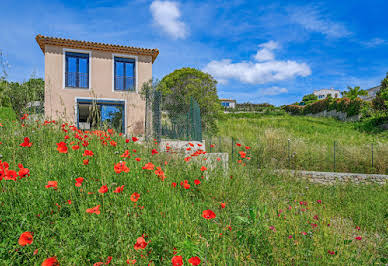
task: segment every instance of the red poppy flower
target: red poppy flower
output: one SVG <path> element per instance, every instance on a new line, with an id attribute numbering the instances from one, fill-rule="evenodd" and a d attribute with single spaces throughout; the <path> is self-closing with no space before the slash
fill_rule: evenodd
<path id="1" fill-rule="evenodd" d="M 29 138 L 27 137 L 25 137 L 24 140 L 24 142 L 20 144 L 20 146 L 25 147 L 31 147 L 32 145 L 32 143 L 31 143 Z"/>
<path id="2" fill-rule="evenodd" d="M 191 158 L 190 155 L 189 157 L 185 157 L 184 159 L 187 163 Z"/>
<path id="3" fill-rule="evenodd" d="M 131 140 L 127 139 L 125 141 L 126 143 L 130 143 L 128 142 Z"/>
<path id="4" fill-rule="evenodd" d="M 57 257 L 50 257 L 52 258 L 47 258 L 42 264 L 42 266 L 59 266 L 59 263 L 57 259 L 55 258 Z"/>
<path id="5" fill-rule="evenodd" d="M 77 150 L 81 147 L 79 145 L 75 145 L 73 146 L 72 147 L 73 150 Z"/>
<path id="6" fill-rule="evenodd" d="M 241 145 L 240 143 L 236 143 L 236 144 L 239 148 Z"/>
<path id="7" fill-rule="evenodd" d="M 146 165 L 142 167 L 142 169 L 149 170 L 154 170 L 154 165 L 150 162 L 146 164 L 144 164 Z"/>
<path id="8" fill-rule="evenodd" d="M 19 238 L 19 242 L 18 240 L 19 245 L 23 246 L 30 245 L 33 241 L 33 237 L 32 232 L 25 232 L 21 234 Z"/>
<path id="9" fill-rule="evenodd" d="M 118 146 L 117 145 L 117 142 L 116 142 L 112 140 L 111 142 L 110 140 L 110 145 L 114 147 Z"/>
<path id="10" fill-rule="evenodd" d="M 125 151 L 121 156 L 121 157 L 125 158 L 129 158 L 128 157 L 130 158 L 130 153 L 129 150 L 125 150 Z"/>
<path id="11" fill-rule="evenodd" d="M 124 185 L 117 187 L 114 191 L 114 193 L 119 193 L 123 192 Z"/>
<path id="12" fill-rule="evenodd" d="M 84 165 L 88 165 L 89 164 L 89 160 L 88 159 L 84 159 L 83 162 Z"/>
<path id="13" fill-rule="evenodd" d="M 72 204 L 71 200 L 67 200 L 67 201 L 69 205 Z"/>
<path id="14" fill-rule="evenodd" d="M 95 206 L 97 207 L 90 208 L 85 211 L 88 213 L 92 213 L 90 214 L 94 213 L 98 215 L 100 214 L 100 209 L 99 211 L 100 205 Z"/>
<path id="15" fill-rule="evenodd" d="M 213 148 L 215 147 L 215 144 L 211 144 L 210 147 Z"/>
<path id="16" fill-rule="evenodd" d="M 84 179 L 83 177 L 80 177 L 75 179 L 76 181 L 75 186 L 77 187 L 81 187 L 82 183 L 83 183 Z"/>
<path id="17" fill-rule="evenodd" d="M 136 137 L 132 137 L 132 141 L 134 142 L 138 141 L 138 138 Z"/>
<path id="18" fill-rule="evenodd" d="M 317 203 L 321 204 L 323 202 L 321 200 L 317 200 Z"/>
<path id="19" fill-rule="evenodd" d="M 7 167 L 4 172 L 4 174 L 0 175 L 0 176 L 4 176 L 4 180 L 9 180 L 16 181 L 17 176 L 17 172 L 14 170 L 8 170 L 8 167 Z M 5 177 L 4 175 L 5 173 Z"/>
<path id="20" fill-rule="evenodd" d="M 200 264 L 201 262 L 200 258 L 196 256 L 195 257 L 191 257 L 188 261 L 190 264 L 195 266 Z"/>
<path id="21" fill-rule="evenodd" d="M 202 166 L 200 170 L 203 171 L 207 170 L 208 169 L 204 166 Z"/>
<path id="22" fill-rule="evenodd" d="M 221 208 L 225 208 L 226 204 L 224 203 L 219 204 L 221 205 Z"/>
<path id="23" fill-rule="evenodd" d="M 126 162 L 120 162 L 114 165 L 114 171 L 118 174 L 122 172 L 128 173 L 130 169 L 126 166 Z"/>
<path id="24" fill-rule="evenodd" d="M 140 160 L 141 162 L 141 158 L 135 158 L 135 160 L 139 162 Z"/>
<path id="25" fill-rule="evenodd" d="M 246 153 L 242 151 L 239 151 L 239 153 L 241 157 L 241 158 L 245 158 L 246 157 Z"/>
<path id="26" fill-rule="evenodd" d="M 189 189 L 190 188 L 190 184 L 186 183 L 184 183 L 183 186 L 185 189 Z"/>
<path id="27" fill-rule="evenodd" d="M 328 250 L 328 253 L 331 255 L 335 255 L 335 251 L 332 251 Z"/>
<path id="28" fill-rule="evenodd" d="M 103 185 L 103 187 L 102 185 L 98 191 L 99 193 L 103 194 L 107 192 L 108 191 L 108 187 L 105 185 Z"/>
<path id="29" fill-rule="evenodd" d="M 68 151 L 67 144 L 64 142 L 59 142 L 61 143 L 56 143 L 57 145 L 57 149 L 59 153 L 67 153 Z"/>
<path id="30" fill-rule="evenodd" d="M 202 182 L 200 180 L 196 179 L 195 178 L 194 182 L 197 186 L 198 185 Z"/>
<path id="31" fill-rule="evenodd" d="M 36 255 L 38 253 L 38 249 L 35 249 L 33 253 L 33 255 Z"/>
<path id="32" fill-rule="evenodd" d="M 307 235 L 307 233 L 305 232 L 301 232 L 302 235 Z"/>
<path id="33" fill-rule="evenodd" d="M 360 230 L 360 227 L 358 226 L 355 227 L 356 230 Z"/>
<path id="34" fill-rule="evenodd" d="M 48 184 L 44 187 L 49 188 L 51 187 L 54 188 L 55 191 L 57 188 L 57 181 L 48 181 Z"/>
<path id="35" fill-rule="evenodd" d="M 126 263 L 129 264 L 135 264 L 136 263 L 136 259 L 131 260 L 127 259 Z"/>
<path id="36" fill-rule="evenodd" d="M 216 216 L 214 212 L 212 210 L 208 209 L 209 210 L 204 210 L 202 216 L 203 218 L 208 219 L 212 219 L 216 218 Z"/>
<path id="37" fill-rule="evenodd" d="M 141 195 L 136 192 L 134 192 L 131 196 L 130 198 L 132 200 L 130 201 L 137 202 L 140 197 L 140 196 Z"/>
<path id="38" fill-rule="evenodd" d="M 248 146 L 245 146 L 245 150 L 246 148 L 247 150 L 252 148 Z"/>
<path id="39" fill-rule="evenodd" d="M 183 261 L 182 256 L 174 256 L 172 259 L 172 265 L 175 266 L 181 266 L 183 265 Z"/>
<path id="40" fill-rule="evenodd" d="M 172 185 L 174 187 L 176 187 L 177 183 L 173 182 Z"/>
<path id="41" fill-rule="evenodd" d="M 355 237 L 356 240 L 362 240 L 362 237 L 360 236 Z"/>
<path id="42" fill-rule="evenodd" d="M 155 149 L 152 150 L 152 155 L 157 154 L 159 152 Z"/>
<path id="43" fill-rule="evenodd" d="M 93 151 L 89 150 L 85 150 L 83 154 L 83 156 L 93 156 L 94 155 Z"/>
<path id="44" fill-rule="evenodd" d="M 192 147 L 194 147 L 194 144 L 190 143 L 187 143 Z"/>
<path id="45" fill-rule="evenodd" d="M 276 232 L 276 228 L 273 226 L 271 226 L 268 228 L 274 232 Z"/>
<path id="46" fill-rule="evenodd" d="M 137 250 L 141 249 L 145 249 L 145 248 L 149 242 L 146 242 L 144 238 L 143 237 L 139 237 L 138 239 L 137 237 L 137 240 L 134 246 L 134 249 Z"/>
<path id="47" fill-rule="evenodd" d="M 28 114 L 23 114 L 22 118 L 21 116 L 20 118 L 21 120 L 25 120 L 28 116 Z"/>
<path id="48" fill-rule="evenodd" d="M 30 176 L 29 171 L 29 169 L 28 168 L 24 168 L 22 164 L 18 164 L 19 169 L 18 176 L 19 174 L 19 179 L 21 179 L 25 177 L 26 176 Z"/>

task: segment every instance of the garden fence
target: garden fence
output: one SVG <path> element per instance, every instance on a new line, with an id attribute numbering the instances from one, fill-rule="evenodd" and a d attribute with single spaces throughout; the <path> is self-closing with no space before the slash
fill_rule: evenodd
<path id="1" fill-rule="evenodd" d="M 352 145 L 344 142 L 334 141 L 330 141 L 325 144 L 318 144 L 311 141 L 306 141 L 289 139 L 273 142 L 264 140 L 248 142 L 241 141 L 232 137 L 211 136 L 206 138 L 206 150 L 212 153 L 216 152 L 229 153 L 229 157 L 232 164 L 235 163 L 245 164 L 260 168 L 285 169 L 313 171 L 336 172 L 362 173 L 371 174 L 388 174 L 388 145 L 377 140 L 366 144 Z"/>

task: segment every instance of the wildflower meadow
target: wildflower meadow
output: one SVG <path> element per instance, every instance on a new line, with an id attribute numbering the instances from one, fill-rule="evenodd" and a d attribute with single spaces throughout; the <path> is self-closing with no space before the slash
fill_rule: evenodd
<path id="1" fill-rule="evenodd" d="M 146 143 L 136 136 L 125 136 L 110 129 L 103 131 L 82 131 L 71 125 L 57 121 L 31 122 L 26 114 L 20 121 L 0 121 L 0 265 L 198 265 L 329 264 L 345 265 L 356 264 L 388 264 L 388 186 L 343 184 L 334 186 L 323 186 L 290 177 L 273 174 L 270 169 L 257 169 L 249 145 L 237 142 L 235 161 L 230 161 L 227 173 L 221 166 L 223 162 L 217 159 L 211 167 L 204 159 L 206 152 L 199 144 L 188 143 L 185 154 L 173 151 L 169 146 L 161 147 L 154 141 Z"/>

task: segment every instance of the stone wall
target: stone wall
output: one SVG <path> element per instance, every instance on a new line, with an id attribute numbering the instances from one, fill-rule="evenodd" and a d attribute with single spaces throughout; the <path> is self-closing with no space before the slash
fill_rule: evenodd
<path id="1" fill-rule="evenodd" d="M 287 174 L 306 179 L 313 183 L 317 183 L 327 185 L 332 185 L 336 183 L 341 183 L 352 182 L 358 184 L 369 184 L 374 183 L 382 185 L 386 184 L 388 181 L 388 175 L 371 174 L 349 173 L 325 172 L 306 171 L 286 170 L 274 170 L 276 173 Z"/>
<path id="2" fill-rule="evenodd" d="M 331 117 L 336 118 L 342 121 L 351 121 L 351 122 L 355 121 L 359 121 L 361 117 L 361 115 L 356 115 L 348 117 L 346 113 L 335 111 L 337 110 L 332 110 L 328 111 L 326 110 L 321 112 L 313 114 L 311 113 L 306 115 L 306 116 L 317 117 Z"/>

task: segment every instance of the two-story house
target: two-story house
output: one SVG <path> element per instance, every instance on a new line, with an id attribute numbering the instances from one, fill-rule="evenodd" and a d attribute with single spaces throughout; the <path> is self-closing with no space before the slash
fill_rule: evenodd
<path id="1" fill-rule="evenodd" d="M 320 100 L 327 98 L 329 95 L 333 98 L 341 98 L 341 94 L 340 90 L 335 90 L 337 89 L 329 88 L 331 89 L 326 89 L 314 90 L 313 94 L 317 96 L 319 101 Z"/>
<path id="2" fill-rule="evenodd" d="M 152 77 L 152 65 L 159 53 L 158 49 L 148 49 L 92 42 L 88 42 L 37 35 L 36 40 L 45 56 L 45 100 L 44 105 L 45 115 L 47 119 L 63 120 L 76 125 L 81 129 L 90 129 L 94 126 L 100 126 L 105 123 L 110 127 L 114 127 L 117 131 L 125 133 L 144 134 L 145 106 L 145 101 L 139 93 L 143 83 L 149 81 Z"/>

